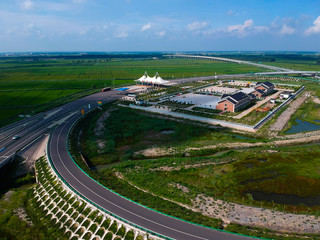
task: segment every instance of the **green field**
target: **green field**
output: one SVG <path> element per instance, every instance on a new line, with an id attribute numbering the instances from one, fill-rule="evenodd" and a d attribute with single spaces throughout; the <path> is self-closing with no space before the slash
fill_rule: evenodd
<path id="1" fill-rule="evenodd" d="M 320 64 L 313 60 L 279 60 L 275 62 L 263 62 L 263 64 L 274 66 L 281 67 L 289 69 L 299 70 L 306 71 L 319 71 L 320 73 Z"/>
<path id="2" fill-rule="evenodd" d="M 185 77 L 204 76 L 218 74 L 226 74 L 243 73 L 263 71 L 263 69 L 241 65 L 228 63 L 198 60 L 182 59 L 146 59 L 142 60 L 123 58 L 125 59 L 101 59 L 97 57 L 96 59 L 39 59 L 27 58 L 23 59 L 17 58 L 12 59 L 10 58 L 0 60 L 0 126 L 16 120 L 19 114 L 32 114 L 39 111 L 48 109 L 57 105 L 76 99 L 75 94 L 87 91 L 85 94 L 92 92 L 97 91 L 106 86 L 114 86 L 134 83 L 133 80 L 139 78 L 146 70 L 152 77 L 157 71 L 165 79 L 172 79 Z M 84 94 L 78 94 L 78 98 L 84 95 Z M 64 99 L 61 101 L 56 101 L 57 99 Z M 54 100 L 57 104 L 52 104 Z"/>
<path id="3" fill-rule="evenodd" d="M 138 111 L 128 108 L 119 107 L 115 104 L 110 106 L 105 106 L 104 110 L 110 112 L 110 116 L 103 121 L 104 127 L 102 135 L 96 137 L 94 129 L 97 127 L 97 119 L 104 113 L 100 111 L 96 111 L 90 114 L 86 118 L 81 121 L 81 127 L 77 131 L 82 131 L 81 138 L 82 148 L 82 152 L 88 161 L 93 166 L 115 162 L 128 160 L 133 158 L 138 159 L 142 157 L 136 154 L 138 151 L 154 147 L 161 147 L 165 148 L 174 147 L 179 154 L 189 147 L 199 147 L 214 144 L 218 141 L 221 143 L 234 142 L 253 142 L 257 140 L 253 138 L 247 138 L 239 134 L 233 134 L 231 131 L 224 128 L 208 129 L 207 125 L 196 125 L 180 121 L 171 121 L 155 114 L 146 114 L 142 111 Z M 105 142 L 104 147 L 98 148 L 97 140 Z M 170 135 L 163 133 L 163 131 L 171 131 Z"/>
<path id="4" fill-rule="evenodd" d="M 289 212 L 314 214 L 318 216 L 320 212 L 320 203 L 315 205 L 308 205 L 309 200 L 317 199 L 320 195 L 319 160 L 320 152 L 318 145 L 296 146 L 277 148 L 267 146 L 254 148 L 227 150 L 221 148 L 213 149 L 204 149 L 200 151 L 191 151 L 186 154 L 185 150 L 191 147 L 201 147 L 223 143 L 250 142 L 268 142 L 268 139 L 258 139 L 233 133 L 225 129 L 210 129 L 206 126 L 192 125 L 185 122 L 177 122 L 162 118 L 156 115 L 120 107 L 114 105 L 104 106 L 104 110 L 112 110 L 109 117 L 104 121 L 105 130 L 99 137 L 95 136 L 96 121 L 104 112 L 93 112 L 81 121 L 71 137 L 71 151 L 79 165 L 96 180 L 120 194 L 149 207 L 180 218 L 218 228 L 222 228 L 221 223 L 216 219 L 200 215 L 175 204 L 175 202 L 183 204 L 192 205 L 192 200 L 201 194 L 230 202 Z M 273 239 L 303 239 L 303 236 L 284 236 L 266 229 L 253 228 L 230 224 L 226 229 L 232 231 Z M 161 147 L 167 149 L 173 147 L 178 151 L 156 158 L 146 158 L 132 153 L 151 147 Z M 268 194 L 276 194 L 284 197 L 286 201 L 292 197 L 291 202 L 283 203 L 268 199 Z M 102 139 L 110 143 L 101 151 L 97 146 L 97 139 Z M 83 153 L 89 164 L 90 168 L 86 166 L 79 156 L 79 150 Z M 266 199 L 262 200 L 256 197 L 256 192 L 267 195 Z M 187 188 L 188 192 L 182 191 L 174 185 L 179 185 Z M 78 135 L 81 130 L 81 147 L 78 146 Z M 162 134 L 162 130 L 174 132 L 167 135 Z M 118 178 L 120 172 L 125 180 Z M 170 199 L 174 202 L 167 201 L 159 197 Z M 296 197 L 305 201 L 297 202 Z M 148 192 L 143 192 L 140 188 Z"/>
<path id="5" fill-rule="evenodd" d="M 137 186 L 161 196 L 169 198 L 179 202 L 188 203 L 198 194 L 203 194 L 228 201 L 255 205 L 260 207 L 262 203 L 267 207 L 274 207 L 273 202 L 266 200 L 261 202 L 260 200 L 252 201 L 255 191 L 266 195 L 271 194 L 277 194 L 280 196 L 292 196 L 292 200 L 290 203 L 290 197 L 286 204 L 275 201 L 275 203 L 279 203 L 279 209 L 283 209 L 284 204 L 287 211 L 313 211 L 317 213 L 320 211 L 320 202 L 315 206 L 308 206 L 307 200 L 320 195 L 320 183 L 318 162 L 320 161 L 319 155 L 320 149 L 316 145 L 307 147 L 292 147 L 276 149 L 276 153 L 269 153 L 263 149 L 240 151 L 226 153 L 219 157 L 201 157 L 191 159 L 175 158 L 159 159 L 155 161 L 146 161 L 132 162 L 115 167 L 115 171 L 119 171 L 123 173 L 126 178 Z M 184 165 L 206 162 L 231 162 L 231 163 L 210 166 L 196 167 L 185 169 Z M 170 188 L 166 187 L 171 183 L 178 183 L 188 188 L 190 192 L 186 193 L 176 188 Z M 153 171 L 162 167 L 181 167 L 181 170 L 165 170 Z M 297 201 L 294 196 L 304 199 L 306 203 Z"/>

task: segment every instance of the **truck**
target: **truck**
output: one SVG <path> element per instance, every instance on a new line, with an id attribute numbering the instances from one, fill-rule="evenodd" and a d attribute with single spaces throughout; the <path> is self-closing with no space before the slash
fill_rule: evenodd
<path id="1" fill-rule="evenodd" d="M 103 87 L 101 91 L 103 92 L 110 91 L 112 89 L 109 87 L 104 87 L 104 89 Z"/>

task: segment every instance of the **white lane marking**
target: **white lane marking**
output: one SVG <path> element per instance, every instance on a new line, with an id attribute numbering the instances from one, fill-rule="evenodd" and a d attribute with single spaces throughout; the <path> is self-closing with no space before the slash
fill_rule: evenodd
<path id="1" fill-rule="evenodd" d="M 155 224 L 174 231 L 184 234 L 189 236 L 194 237 L 199 239 L 208 240 L 207 238 L 204 238 L 187 233 L 181 231 L 167 226 L 161 224 L 146 218 L 141 216 L 126 209 L 106 199 L 100 195 L 93 191 L 76 178 L 69 170 L 66 166 L 62 160 L 60 153 L 59 149 L 58 151 L 58 145 L 59 147 L 58 141 L 61 135 L 62 131 L 66 125 L 65 125 L 58 134 L 56 151 L 57 151 L 59 158 L 64 167 L 74 179 L 91 192 L 102 199 L 103 200 L 125 211 L 135 216 L 140 217 L 140 218 L 153 223 Z M 73 185 L 72 187 L 75 189 L 76 189 Z M 67 183 L 71 185 L 73 184 Z M 113 193 L 109 191 L 109 192 L 113 194 Z M 96 184 L 98 183 L 93 182 Z M 85 177 L 87 177 L 86 174 Z M 164 234 L 159 234 L 162 235 Z"/>
<path id="2" fill-rule="evenodd" d="M 69 118 L 78 112 L 79 111 L 74 111 L 76 112 L 73 112 L 66 116 L 61 119 L 58 120 L 53 122 L 53 123 L 48 126 L 48 128 L 51 128 L 57 125 L 59 125 L 64 122 Z"/>
<path id="3" fill-rule="evenodd" d="M 64 108 L 59 108 L 61 109 L 58 109 L 49 113 L 46 114 L 43 119 L 47 119 L 54 115 L 58 112 Z"/>
<path id="4" fill-rule="evenodd" d="M 35 136 L 44 131 L 46 131 L 46 129 L 47 128 L 43 129 L 37 132 L 28 138 L 26 139 L 17 146 L 21 146 L 22 147 L 21 145 L 25 144 L 27 142 L 31 142 L 31 141 Z M 7 152 L 8 156 L 11 156 L 10 153 L 11 152 L 12 152 L 11 154 L 12 154 L 18 150 L 11 150 Z"/>

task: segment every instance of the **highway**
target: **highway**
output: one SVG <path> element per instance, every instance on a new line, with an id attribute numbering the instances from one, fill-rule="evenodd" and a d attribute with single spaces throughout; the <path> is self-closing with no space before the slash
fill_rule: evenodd
<path id="1" fill-rule="evenodd" d="M 236 235 L 207 228 L 192 224 L 172 218 L 143 207 L 117 195 L 102 186 L 90 178 L 78 168 L 69 155 L 66 144 L 67 135 L 70 128 L 76 119 L 82 116 L 77 114 L 60 125 L 53 131 L 49 144 L 49 156 L 55 168 L 68 184 L 79 193 L 102 208 L 122 218 L 143 228 L 157 233 L 163 236 L 174 239 L 193 240 L 200 239 L 248 239 L 247 237 Z M 111 97 L 109 101 L 113 101 Z"/>
<path id="2" fill-rule="evenodd" d="M 174 55 L 165 55 L 169 57 L 180 58 L 188 58 L 203 59 L 208 60 L 221 61 L 235 63 L 240 64 L 249 65 L 257 67 L 264 68 L 280 72 L 284 71 L 285 72 L 290 72 L 294 71 L 294 70 L 283 68 L 273 66 L 257 63 L 255 63 L 247 61 L 234 59 L 229 58 L 217 57 L 211 56 L 193 55 L 178 54 Z"/>
<path id="3" fill-rule="evenodd" d="M 61 177 L 76 191 L 81 195 L 102 208 L 131 223 L 171 239 L 193 240 L 200 239 L 222 239 L 235 240 L 250 239 L 248 237 L 237 235 L 203 227 L 176 219 L 143 207 L 124 198 L 110 191 L 93 180 L 84 173 L 74 162 L 68 153 L 67 144 L 67 135 L 71 127 L 76 120 L 81 117 L 81 109 L 89 112 L 88 103 L 92 108 L 97 106 L 97 102 L 107 103 L 115 100 L 123 96 L 123 92 L 115 91 L 107 91 L 98 93 L 85 97 L 43 113 L 41 113 L 8 126 L 0 129 L 0 168 L 4 166 L 12 156 L 46 133 L 52 133 L 48 145 L 48 154 L 54 167 Z M 238 60 L 222 58 L 201 56 L 179 55 L 173 55 L 173 57 L 187 57 L 208 59 L 253 65 L 254 66 L 268 68 L 277 72 L 272 72 L 260 73 L 260 75 L 275 74 L 291 74 L 297 72 L 302 74 L 306 71 L 298 71 L 259 64 Z M 231 75 L 223 75 L 200 77 L 177 79 L 172 81 L 179 83 L 203 80 L 236 78 L 247 76 L 246 74 L 235 74 Z M 14 140 L 11 138 L 17 134 L 21 138 Z"/>
<path id="4" fill-rule="evenodd" d="M 105 101 L 109 101 L 111 95 L 112 99 L 116 99 L 122 96 L 121 92 L 115 91 L 110 91 L 109 93 L 103 92 L 97 93 L 77 100 L 73 102 L 67 104 L 61 107 L 58 107 L 47 112 L 38 114 L 30 118 L 27 118 L 18 122 L 12 124 L 0 129 L 0 168 L 7 164 L 14 155 L 22 149 L 44 134 L 49 133 L 54 126 L 61 123 L 61 119 L 65 119 L 72 114 L 74 114 L 82 109 L 88 112 L 88 103 L 93 107 L 97 105 L 97 101 L 100 100 L 104 103 Z M 16 140 L 11 138 L 17 134 L 20 138 Z"/>
<path id="5" fill-rule="evenodd" d="M 132 202 L 115 194 L 94 181 L 78 168 L 69 155 L 67 148 L 67 135 L 69 130 L 72 125 L 81 115 L 80 109 L 84 109 L 88 111 L 88 103 L 93 107 L 97 106 L 97 101 L 100 100 L 104 103 L 113 101 L 123 96 L 123 93 L 116 91 L 109 91 L 91 95 L 54 109 L 45 113 L 42 113 L 30 118 L 0 129 L 1 137 L 1 144 L 0 149 L 6 145 L 6 149 L 0 153 L 0 161 L 4 161 L 9 156 L 20 150 L 45 133 L 51 133 L 51 137 L 48 144 L 48 154 L 56 170 L 65 181 L 75 190 L 80 194 L 102 208 L 122 218 L 129 222 L 151 231 L 172 239 L 181 239 L 185 240 L 198 239 L 233 239 L 237 240 L 248 239 L 247 237 L 232 234 L 203 227 L 179 220 L 156 212 Z M 12 139 L 12 134 L 18 134 L 21 138 L 17 140 Z"/>

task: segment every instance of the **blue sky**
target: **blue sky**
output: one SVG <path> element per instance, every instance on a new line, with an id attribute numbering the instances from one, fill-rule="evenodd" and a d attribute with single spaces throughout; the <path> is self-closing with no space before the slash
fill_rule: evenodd
<path id="1" fill-rule="evenodd" d="M 0 0 L 0 52 L 39 51 L 316 51 L 320 51 L 320 0 L 184 0 L 40 0 Z"/>

